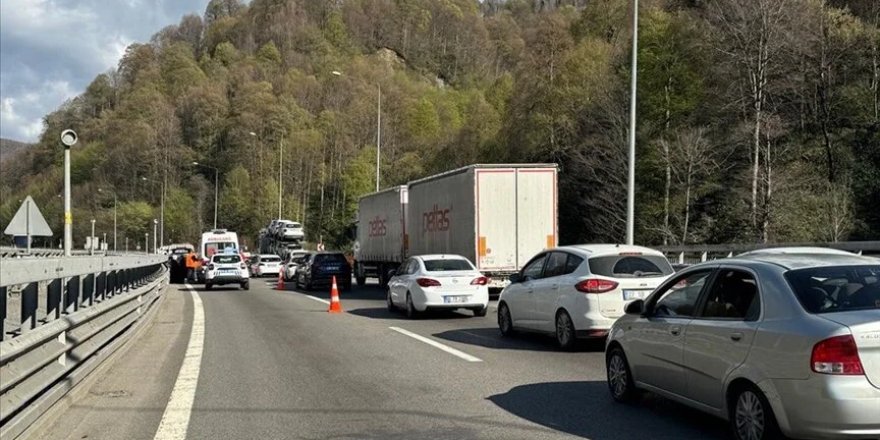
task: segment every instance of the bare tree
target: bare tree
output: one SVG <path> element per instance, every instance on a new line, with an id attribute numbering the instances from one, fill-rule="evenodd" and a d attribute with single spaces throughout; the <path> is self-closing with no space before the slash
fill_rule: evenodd
<path id="1" fill-rule="evenodd" d="M 752 167 L 751 180 L 751 220 L 754 230 L 758 228 L 758 205 L 759 173 L 761 169 L 761 136 L 765 119 L 765 107 L 768 100 L 770 82 L 778 65 L 780 57 L 787 45 L 786 36 L 793 0 L 718 0 L 711 5 L 709 18 L 717 27 L 716 49 L 738 70 L 739 80 L 744 83 L 741 88 L 746 91 L 743 97 L 753 126 L 750 153 Z"/>
<path id="2" fill-rule="evenodd" d="M 710 176 L 720 168 L 720 162 L 713 146 L 709 141 L 703 128 L 678 131 L 671 141 L 661 140 L 664 151 L 668 151 L 671 172 L 683 193 L 684 203 L 682 218 L 681 243 L 686 243 L 688 239 L 692 205 L 697 190 L 704 180 L 706 176 Z"/>

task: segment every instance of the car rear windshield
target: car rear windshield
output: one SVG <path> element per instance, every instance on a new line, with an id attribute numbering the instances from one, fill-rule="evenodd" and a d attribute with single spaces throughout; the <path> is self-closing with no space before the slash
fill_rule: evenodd
<path id="1" fill-rule="evenodd" d="M 347 260 L 343 254 L 321 254 L 315 256 L 315 264 L 324 264 L 343 263 L 347 264 Z"/>
<path id="2" fill-rule="evenodd" d="M 842 266 L 832 266 L 792 270 L 785 274 L 786 279 L 803 307 L 810 313 L 825 313 L 873 309 L 880 309 L 880 264 L 876 265 Z"/>
<path id="3" fill-rule="evenodd" d="M 609 256 L 602 256 L 589 259 L 590 270 L 592 274 L 603 276 L 621 278 L 631 278 L 658 277 L 672 274 L 674 271 L 667 259 L 663 256 L 649 255 L 638 256 L 630 255 L 613 255 Z"/>
<path id="4" fill-rule="evenodd" d="M 232 264 L 240 262 L 241 260 L 239 255 L 218 255 L 213 257 L 213 262 L 220 264 Z"/>
<path id="5" fill-rule="evenodd" d="M 460 259 L 439 259 L 435 260 L 424 260 L 426 271 L 432 272 L 453 271 L 464 271 L 473 270 L 474 268 L 469 261 Z"/>
<path id="6" fill-rule="evenodd" d="M 275 263 L 281 261 L 280 257 L 277 257 L 274 256 L 270 257 L 263 257 L 261 258 L 261 262 Z"/>

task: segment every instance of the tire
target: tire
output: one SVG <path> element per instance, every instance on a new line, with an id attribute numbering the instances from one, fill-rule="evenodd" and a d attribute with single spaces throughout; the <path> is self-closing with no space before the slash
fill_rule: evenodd
<path id="1" fill-rule="evenodd" d="M 246 281 L 240 284 L 242 290 L 249 290 L 249 281 Z"/>
<path id="2" fill-rule="evenodd" d="M 211 290 L 213 286 L 212 283 L 206 282 L 205 285 L 205 289 L 207 290 Z"/>
<path id="3" fill-rule="evenodd" d="M 412 319 L 416 319 L 419 313 L 415 308 L 412 302 L 411 294 L 407 291 L 406 304 L 406 310 L 405 308 L 407 318 Z"/>
<path id="4" fill-rule="evenodd" d="M 488 310 L 488 306 L 485 307 L 472 310 L 474 315 L 476 317 L 485 317 L 487 314 Z"/>
<path id="5" fill-rule="evenodd" d="M 729 407 L 729 418 L 734 440 L 776 440 L 782 437 L 772 409 L 764 395 L 756 386 L 749 384 L 740 388 L 731 397 Z"/>
<path id="6" fill-rule="evenodd" d="M 635 387 L 628 361 L 621 347 L 616 347 L 611 349 L 606 359 L 607 382 L 611 396 L 616 401 L 622 403 L 628 403 L 633 401 L 637 395 L 637 391 Z"/>
<path id="7" fill-rule="evenodd" d="M 390 312 L 394 312 L 397 310 L 395 305 L 394 304 L 392 299 L 391 290 L 387 288 L 386 295 L 386 304 L 387 308 Z"/>
<path id="8" fill-rule="evenodd" d="M 576 341 L 576 332 L 570 317 L 566 311 L 562 310 L 556 314 L 556 340 L 559 347 L 564 350 L 568 351 L 574 348 Z"/>
<path id="9" fill-rule="evenodd" d="M 501 332 L 502 336 L 510 336 L 514 334 L 514 329 L 512 323 L 512 319 L 509 310 L 509 308 L 506 303 L 501 303 L 498 308 L 497 314 L 497 318 L 500 332 Z"/>

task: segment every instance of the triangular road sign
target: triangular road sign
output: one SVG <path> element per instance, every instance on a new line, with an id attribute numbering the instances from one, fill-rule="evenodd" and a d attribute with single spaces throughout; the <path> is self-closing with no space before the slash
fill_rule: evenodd
<path id="1" fill-rule="evenodd" d="M 4 232 L 6 235 L 19 236 L 52 236 L 53 234 L 51 229 L 35 203 L 31 196 L 27 196 L 15 215 L 6 228 Z"/>

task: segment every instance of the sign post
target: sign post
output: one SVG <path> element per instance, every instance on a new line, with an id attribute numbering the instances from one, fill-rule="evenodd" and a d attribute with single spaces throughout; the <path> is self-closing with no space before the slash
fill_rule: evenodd
<path id="1" fill-rule="evenodd" d="M 26 236 L 26 243 L 27 253 L 30 254 L 31 250 L 31 241 L 33 236 L 46 236 L 50 237 L 54 234 L 43 216 L 39 210 L 31 196 L 27 196 L 18 210 L 4 231 L 5 234 L 15 237 Z"/>

